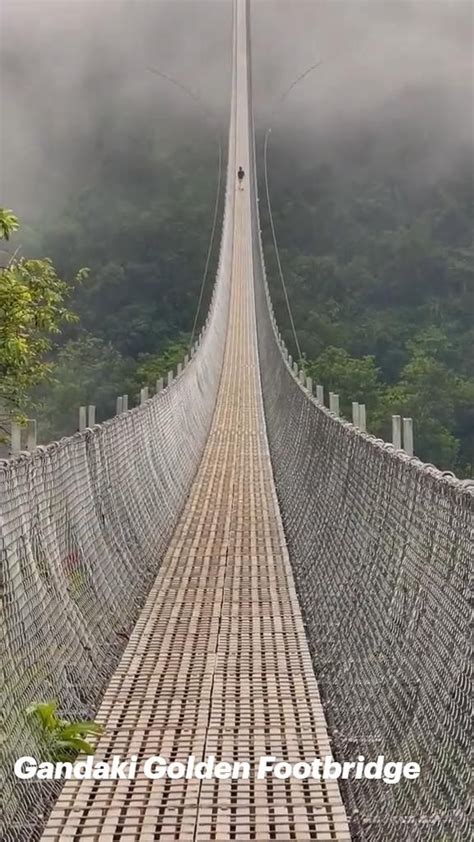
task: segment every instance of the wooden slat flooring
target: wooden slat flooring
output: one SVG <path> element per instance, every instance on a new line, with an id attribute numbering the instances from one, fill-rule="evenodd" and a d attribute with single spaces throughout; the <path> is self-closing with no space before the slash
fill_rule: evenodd
<path id="1" fill-rule="evenodd" d="M 124 756 L 161 754 L 169 760 L 186 760 L 191 753 L 200 759 L 211 754 L 222 760 L 252 760 L 266 754 L 296 762 L 330 754 L 326 725 L 304 632 L 274 488 L 262 406 L 256 338 L 249 190 L 235 190 L 231 200 L 236 202 L 229 330 L 222 377 L 212 428 L 191 493 L 152 590 L 96 717 L 107 726 L 97 745 L 96 761 L 117 754 Z M 240 780 L 149 780 L 142 775 L 133 781 L 67 781 L 42 837 L 49 842 L 80 840 L 111 842 L 223 842 L 228 840 L 333 841 L 351 839 L 337 782 L 279 780 L 275 778 Z M 237 163 L 249 168 L 245 3 L 237 1 Z"/>

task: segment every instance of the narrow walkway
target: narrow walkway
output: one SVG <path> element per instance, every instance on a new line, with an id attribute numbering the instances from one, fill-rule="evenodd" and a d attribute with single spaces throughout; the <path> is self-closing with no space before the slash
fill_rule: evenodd
<path id="1" fill-rule="evenodd" d="M 213 755 L 219 760 L 257 760 L 262 754 L 296 762 L 330 754 L 325 722 L 303 628 L 274 489 L 262 407 L 256 340 L 249 200 L 248 189 L 234 191 L 235 220 L 230 323 L 221 385 L 209 440 L 187 504 L 153 588 L 96 717 L 107 726 L 99 742 L 95 760 L 105 760 L 112 755 L 147 757 L 159 753 L 169 761 Z M 256 779 L 253 774 L 248 780 L 150 780 L 141 775 L 136 780 L 67 782 L 45 830 L 44 840 L 101 840 L 105 842 L 202 842 L 236 840 L 297 840 L 350 840 L 337 782 Z M 237 163 L 249 168 L 247 72 L 246 3 L 237 1 Z"/>

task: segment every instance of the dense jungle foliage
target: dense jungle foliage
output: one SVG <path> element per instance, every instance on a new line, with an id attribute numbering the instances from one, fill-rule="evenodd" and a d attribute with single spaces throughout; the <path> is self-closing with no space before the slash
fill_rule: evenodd
<path id="1" fill-rule="evenodd" d="M 298 140 L 281 134 L 269 142 L 268 167 L 274 220 L 285 278 L 301 348 L 306 356 L 306 372 L 329 390 L 339 393 L 343 412 L 350 419 L 351 401 L 366 402 L 369 431 L 391 440 L 391 413 L 414 418 L 415 452 L 421 459 L 464 476 L 474 476 L 474 310 L 473 187 L 470 155 L 459 155 L 443 173 L 423 172 L 423 142 L 411 137 L 412 146 L 397 148 L 380 164 L 373 138 L 360 136 L 340 145 L 321 162 L 321 155 L 299 147 Z M 266 205 L 261 199 L 267 266 L 277 314 L 288 347 L 296 353 L 273 251 Z M 261 165 L 260 195 L 264 195 L 263 169 Z"/>
<path id="2" fill-rule="evenodd" d="M 324 161 L 283 131 L 269 149 L 269 174 L 275 222 L 290 299 L 308 373 L 328 390 L 339 392 L 343 414 L 349 417 L 353 399 L 367 404 L 368 430 L 390 440 L 390 414 L 396 413 L 414 418 L 416 452 L 422 459 L 465 476 L 473 476 L 474 444 L 474 412 L 472 188 L 469 160 L 462 156 L 437 178 L 417 177 L 414 152 L 410 150 L 410 166 L 395 156 L 381 167 L 370 144 L 354 140 Z M 81 267 L 88 267 L 87 277 L 73 287 L 68 303 L 78 320 L 64 325 L 48 361 L 52 366 L 47 382 L 31 392 L 43 442 L 75 430 L 78 405 L 95 402 L 99 420 L 113 414 L 117 394 L 129 393 L 132 404 L 143 384 L 151 385 L 181 358 L 187 349 L 208 246 L 216 190 L 217 156 L 215 140 L 207 132 L 164 150 L 142 125 L 110 150 L 102 149 L 87 183 L 72 191 L 64 205 L 30 223 L 22 233 L 23 251 L 34 257 L 51 257 L 60 278 L 73 279 Z M 271 243 L 262 182 L 261 207 L 267 265 L 278 317 L 289 347 L 294 348 Z M 201 314 L 205 315 L 216 262 L 218 236 Z"/>
<path id="3" fill-rule="evenodd" d="M 68 304 L 77 317 L 75 323 L 65 325 L 48 359 L 51 365 L 44 383 L 30 392 L 29 414 L 37 416 L 41 442 L 75 432 L 79 405 L 95 403 L 98 421 L 115 414 L 116 395 L 127 393 L 133 406 L 143 385 L 154 387 L 155 381 L 177 365 L 188 350 L 209 244 L 218 180 L 218 155 L 216 138 L 204 132 L 173 150 L 159 148 L 143 125 L 135 130 L 130 158 L 130 137 L 124 137 L 121 147 L 114 143 L 113 154 L 103 154 L 91 173 L 90 182 L 74 191 L 64 206 L 58 205 L 51 214 L 30 220 L 17 237 L 28 254 L 49 256 L 61 278 L 73 279 L 80 267 L 88 268 L 80 283 L 74 283 Z M 207 310 L 218 253 L 220 222 L 197 325 L 198 330 Z"/>

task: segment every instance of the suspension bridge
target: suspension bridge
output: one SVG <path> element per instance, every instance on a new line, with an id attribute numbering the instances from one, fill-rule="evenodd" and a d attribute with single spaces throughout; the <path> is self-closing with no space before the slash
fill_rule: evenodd
<path id="1" fill-rule="evenodd" d="M 356 839 L 380 842 L 465 840 L 469 832 L 467 811 L 469 674 L 468 576 L 472 553 L 474 495 L 465 484 L 376 439 L 321 405 L 301 372 L 295 371 L 276 324 L 266 281 L 260 240 L 252 101 L 250 11 L 248 0 L 234 0 L 233 65 L 225 207 L 218 270 L 208 317 L 192 352 L 164 389 L 138 407 L 59 442 L 1 462 L 0 532 L 2 569 L 3 839 L 9 842 L 102 840 L 106 842 L 210 842 L 261 840 L 339 842 Z M 22 781 L 12 774 L 14 760 L 23 756 L 41 757 L 44 746 L 25 710 L 30 703 L 53 698 L 70 719 L 92 715 L 105 727 L 95 749 L 95 760 L 161 755 L 170 762 L 189 757 L 253 761 L 264 754 L 295 763 L 331 754 L 349 762 L 361 756 L 420 763 L 421 779 L 388 785 L 379 781 L 258 778 L 253 772 L 247 780 L 146 778 L 111 780 Z M 247 174 L 241 191 L 235 178 L 239 164 Z"/>

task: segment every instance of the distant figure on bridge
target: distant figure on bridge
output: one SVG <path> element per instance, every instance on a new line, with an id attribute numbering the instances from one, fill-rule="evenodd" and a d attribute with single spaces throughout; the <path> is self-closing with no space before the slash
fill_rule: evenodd
<path id="1" fill-rule="evenodd" d="M 243 166 L 239 166 L 238 173 L 237 173 L 239 185 L 239 189 L 243 191 L 243 180 L 245 176 L 245 173 L 242 167 Z"/>

